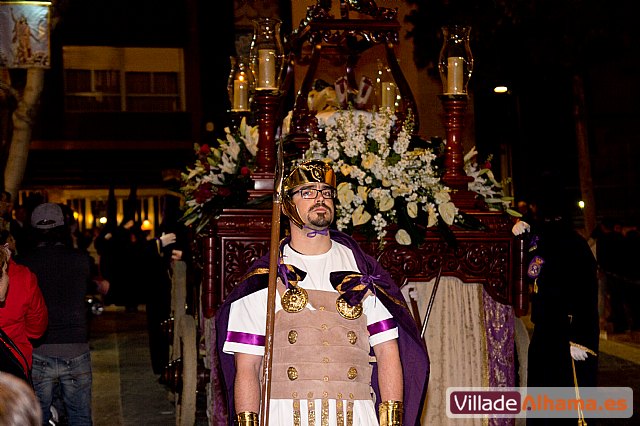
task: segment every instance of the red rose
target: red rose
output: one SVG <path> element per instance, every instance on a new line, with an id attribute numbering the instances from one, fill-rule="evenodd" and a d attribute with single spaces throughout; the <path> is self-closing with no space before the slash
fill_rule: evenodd
<path id="1" fill-rule="evenodd" d="M 194 192 L 194 198 L 199 205 L 209 200 L 213 196 L 212 185 L 210 182 L 205 182 L 200 185 Z"/>
<path id="2" fill-rule="evenodd" d="M 230 195 L 231 195 L 231 190 L 227 187 L 219 187 L 218 190 L 218 195 L 223 196 L 221 197 L 226 197 Z"/>
<path id="3" fill-rule="evenodd" d="M 487 169 L 491 169 L 491 162 L 487 161 L 486 161 L 484 165 L 484 168 Z"/>
<path id="4" fill-rule="evenodd" d="M 203 144 L 200 148 L 200 149 L 199 153 L 203 155 L 208 155 L 210 152 L 211 151 L 208 144 Z"/>
<path id="5" fill-rule="evenodd" d="M 240 174 L 245 177 L 250 175 L 251 173 L 250 169 L 246 166 L 242 166 L 240 170 Z"/>

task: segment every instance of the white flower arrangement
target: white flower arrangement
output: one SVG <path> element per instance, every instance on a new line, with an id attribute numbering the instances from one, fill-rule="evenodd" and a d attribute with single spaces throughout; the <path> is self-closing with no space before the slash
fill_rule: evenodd
<path id="1" fill-rule="evenodd" d="M 464 156 L 464 167 L 465 173 L 474 179 L 468 185 L 469 190 L 479 195 L 484 201 L 490 210 L 497 210 L 504 211 L 510 215 L 516 217 L 522 217 L 520 213 L 510 208 L 513 201 L 513 197 L 509 197 L 504 195 L 503 185 L 496 180 L 491 168 L 491 164 L 492 156 L 489 156 L 481 168 L 477 162 L 477 157 L 478 153 L 475 146 Z"/>
<path id="2" fill-rule="evenodd" d="M 458 210 L 451 200 L 448 188 L 441 182 L 440 173 L 435 163 L 436 155 L 431 149 L 410 149 L 413 122 L 410 117 L 396 130 L 397 117 L 388 109 L 375 112 L 368 112 L 350 109 L 336 112 L 319 124 L 325 135 L 324 140 L 319 140 L 316 134 L 305 157 L 325 159 L 336 172 L 338 197 L 336 226 L 340 230 L 348 232 L 357 230 L 369 237 L 374 237 L 383 245 L 389 224 L 397 225 L 395 239 L 399 244 L 410 245 L 416 235 L 416 224 L 422 223 L 429 227 L 435 226 L 440 221 L 452 226 L 458 214 Z"/>
<path id="3" fill-rule="evenodd" d="M 185 209 L 182 219 L 187 226 L 194 224 L 196 234 L 200 233 L 212 216 L 217 214 L 225 207 L 239 206 L 246 200 L 247 190 L 251 182 L 250 176 L 254 165 L 257 152 L 259 135 L 257 126 L 248 126 L 244 117 L 237 131 L 232 132 L 229 128 L 225 128 L 225 139 L 217 139 L 218 147 L 211 147 L 206 144 L 194 144 L 196 159 L 192 166 L 186 168 L 186 173 L 182 173 L 182 185 L 180 189 L 185 198 Z"/>

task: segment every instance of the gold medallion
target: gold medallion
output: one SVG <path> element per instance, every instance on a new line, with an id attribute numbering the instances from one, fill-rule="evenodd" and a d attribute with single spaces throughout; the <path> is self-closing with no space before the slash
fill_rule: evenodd
<path id="1" fill-rule="evenodd" d="M 361 304 L 354 306 L 349 305 L 342 297 L 338 297 L 336 301 L 336 307 L 339 314 L 344 318 L 349 320 L 353 320 L 358 318 L 363 314 L 363 309 Z"/>
<path id="2" fill-rule="evenodd" d="M 349 380 L 354 380 L 358 375 L 357 369 L 354 367 L 350 367 L 347 373 L 347 376 Z"/>
<path id="3" fill-rule="evenodd" d="M 287 373 L 289 380 L 293 381 L 297 379 L 299 376 L 298 372 L 296 368 L 292 366 L 291 366 L 287 369 Z"/>
<path id="4" fill-rule="evenodd" d="M 295 313 L 299 312 L 304 309 L 308 301 L 308 296 L 307 292 L 302 288 L 297 286 L 293 286 L 286 290 L 281 299 L 281 303 L 284 310 L 289 313 Z"/>

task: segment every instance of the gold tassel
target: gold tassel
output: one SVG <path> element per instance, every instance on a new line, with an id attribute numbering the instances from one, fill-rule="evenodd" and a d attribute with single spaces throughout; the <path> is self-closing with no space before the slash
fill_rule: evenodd
<path id="1" fill-rule="evenodd" d="M 580 396 L 577 378 L 575 366 L 575 362 L 573 358 L 571 358 L 572 364 L 574 384 L 575 389 L 576 399 L 578 401 L 580 401 Z M 581 408 L 580 404 L 577 405 L 578 411 L 578 426 L 587 426 L 587 423 L 584 417 L 584 414 Z"/>

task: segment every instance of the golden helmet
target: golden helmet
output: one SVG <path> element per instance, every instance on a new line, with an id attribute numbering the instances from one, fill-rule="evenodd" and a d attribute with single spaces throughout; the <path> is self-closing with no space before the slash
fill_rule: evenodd
<path id="1" fill-rule="evenodd" d="M 320 160 L 307 160 L 295 166 L 285 178 L 283 182 L 283 190 L 282 211 L 288 218 L 300 228 L 305 226 L 293 201 L 293 197 L 292 190 L 303 184 L 310 183 L 324 183 L 336 189 L 336 176 L 331 166 Z"/>

